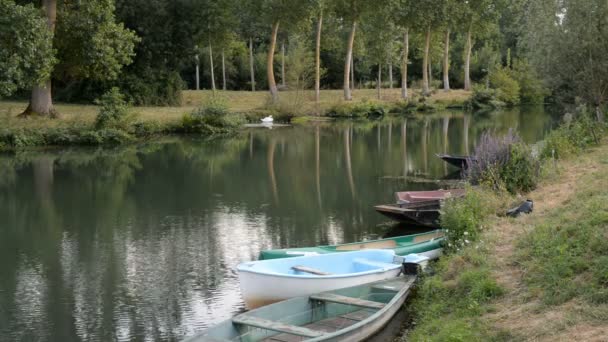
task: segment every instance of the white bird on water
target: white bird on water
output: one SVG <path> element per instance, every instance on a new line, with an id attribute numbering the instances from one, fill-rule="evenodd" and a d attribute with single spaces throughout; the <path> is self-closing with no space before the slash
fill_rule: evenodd
<path id="1" fill-rule="evenodd" d="M 265 123 L 271 123 L 273 122 L 273 118 L 272 115 L 266 117 L 261 119 L 262 122 Z"/>

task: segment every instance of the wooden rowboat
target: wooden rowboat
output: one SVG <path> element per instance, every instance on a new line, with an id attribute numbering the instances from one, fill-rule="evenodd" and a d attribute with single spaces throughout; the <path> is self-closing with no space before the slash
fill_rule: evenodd
<path id="1" fill-rule="evenodd" d="M 406 255 L 414 253 L 428 257 L 430 259 L 436 259 L 441 255 L 442 249 L 442 245 L 444 238 L 444 234 L 442 230 L 437 230 L 429 232 L 362 242 L 348 243 L 336 245 L 298 248 L 293 248 L 269 250 L 260 251 L 259 260 L 265 260 L 281 258 L 285 258 L 301 256 L 353 251 L 369 249 L 391 249 L 398 255 Z"/>
<path id="2" fill-rule="evenodd" d="M 249 342 L 264 341 L 359 341 L 367 339 L 382 329 L 403 305 L 416 279 L 415 274 L 407 274 L 383 281 L 295 298 L 250 311 L 223 322 L 185 341 L 190 342 L 247 341 Z"/>
<path id="3" fill-rule="evenodd" d="M 295 297 L 360 285 L 396 277 L 400 273 L 402 261 L 425 263 L 430 259 L 416 254 L 411 254 L 404 257 L 398 256 L 391 250 L 364 250 L 354 252 L 336 253 L 247 262 L 236 266 L 242 295 L 247 307 L 251 309 Z"/>
<path id="4" fill-rule="evenodd" d="M 403 205 L 393 204 L 379 205 L 374 207 L 375 210 L 384 215 L 396 221 L 412 225 L 433 228 L 440 228 L 440 205 L 439 201 L 432 201 L 436 203 L 431 204 L 427 207 L 421 208 L 410 208 L 402 206 Z"/>
<path id="5" fill-rule="evenodd" d="M 448 190 L 422 191 L 418 191 L 396 192 L 395 195 L 397 204 L 405 204 L 419 202 L 424 202 L 438 200 L 442 200 L 448 197 L 462 197 L 465 193 L 465 189 L 450 189 Z"/>
<path id="6" fill-rule="evenodd" d="M 469 156 L 463 156 L 444 154 L 437 154 L 436 156 L 448 163 L 456 167 L 464 169 L 468 168 L 469 164 L 469 162 L 473 162 L 476 160 L 475 159 Z"/>

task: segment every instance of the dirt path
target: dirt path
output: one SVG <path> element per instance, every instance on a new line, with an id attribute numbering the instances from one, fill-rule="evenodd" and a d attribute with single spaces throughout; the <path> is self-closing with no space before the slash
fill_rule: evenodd
<path id="1" fill-rule="evenodd" d="M 573 195 L 582 177 L 594 173 L 600 177 L 608 177 L 608 146 L 604 145 L 584 155 L 560 163 L 560 173 L 553 179 L 545 181 L 540 187 L 528 196 L 535 201 L 534 213 L 517 219 L 501 218 L 491 227 L 491 239 L 494 249 L 494 276 L 507 293 L 496 302 L 494 312 L 484 315 L 490 325 L 509 332 L 511 336 L 516 336 L 518 340 L 551 341 L 608 341 L 608 325 L 598 326 L 590 325 L 582 318 L 585 304 L 575 301 L 571 301 L 559 306 L 545 306 L 530 293 L 522 282 L 523 270 L 518 264 L 515 257 L 515 244 L 518 238 L 528 230 L 547 219 L 551 213 L 563 206 Z"/>

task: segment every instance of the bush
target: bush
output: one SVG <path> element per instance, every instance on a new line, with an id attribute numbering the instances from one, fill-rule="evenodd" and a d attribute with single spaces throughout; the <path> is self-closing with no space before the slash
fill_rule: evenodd
<path id="1" fill-rule="evenodd" d="M 503 107 L 507 104 L 497 99 L 497 90 L 487 88 L 481 85 L 473 85 L 473 92 L 466 106 L 475 109 L 491 109 Z"/>
<path id="2" fill-rule="evenodd" d="M 543 83 L 529 63 L 524 60 L 515 60 L 513 66 L 512 75 L 518 83 L 520 88 L 519 95 L 521 103 L 530 104 L 542 104 L 546 96 L 550 95 L 550 91 L 543 85 Z"/>
<path id="3" fill-rule="evenodd" d="M 242 115 L 231 113 L 228 109 L 227 102 L 219 97 L 213 97 L 203 106 L 186 115 L 182 119 L 182 126 L 184 131 L 190 133 L 215 134 L 225 134 L 233 132 L 235 129 L 244 123 L 244 119 Z"/>
<path id="4" fill-rule="evenodd" d="M 518 135 L 516 135 L 511 129 L 507 135 L 500 137 L 495 136 L 487 132 L 483 134 L 470 162 L 470 166 L 466 171 L 466 176 L 472 184 L 483 184 L 496 190 L 505 190 L 513 194 L 519 192 L 528 192 L 534 189 L 538 180 L 540 168 L 540 161 L 533 155 L 530 147 L 521 141 Z"/>
<path id="5" fill-rule="evenodd" d="M 496 89 L 496 98 L 501 101 L 509 105 L 516 105 L 520 103 L 520 87 L 517 81 L 511 76 L 511 71 L 507 68 L 499 68 L 490 74 L 490 84 L 493 89 Z"/>
<path id="6" fill-rule="evenodd" d="M 541 158 L 563 158 L 577 153 L 585 149 L 594 144 L 598 143 L 605 133 L 606 129 L 606 125 L 595 121 L 592 116 L 585 107 L 578 108 L 578 115 L 572 119 L 567 119 L 572 116 L 567 116 L 565 121 L 556 129 L 550 132 L 545 139 L 540 154 Z"/>
<path id="7" fill-rule="evenodd" d="M 95 128 L 99 129 L 110 128 L 116 128 L 126 130 L 128 129 L 128 122 L 130 118 L 129 105 L 126 101 L 124 95 L 120 93 L 119 88 L 113 87 L 99 99 L 94 102 L 101 106 L 95 122 Z"/>
<path id="8" fill-rule="evenodd" d="M 368 101 L 363 101 L 358 103 L 340 103 L 333 106 L 326 114 L 327 116 L 334 117 L 339 117 L 358 118 L 365 117 L 370 119 L 382 117 L 388 113 L 388 107 L 382 104 Z"/>
<path id="9" fill-rule="evenodd" d="M 494 212 L 494 207 L 492 204 L 495 200 L 490 199 L 479 190 L 475 190 L 468 188 L 464 197 L 449 199 L 445 201 L 442 207 L 440 216 L 441 224 L 445 231 L 446 241 L 444 248 L 447 253 L 453 253 L 477 241 L 482 231 L 484 222 L 488 216 Z"/>
<path id="10" fill-rule="evenodd" d="M 180 106 L 182 102 L 182 91 L 184 88 L 184 83 L 178 72 L 159 69 L 146 68 L 141 70 L 125 73 L 122 78 L 119 86 L 123 90 L 130 102 L 139 106 Z"/>

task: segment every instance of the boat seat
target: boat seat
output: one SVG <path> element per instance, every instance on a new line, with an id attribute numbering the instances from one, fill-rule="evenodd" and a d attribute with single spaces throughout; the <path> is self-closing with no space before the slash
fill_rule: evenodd
<path id="1" fill-rule="evenodd" d="M 244 315 L 239 315 L 232 319 L 233 323 L 243 325 L 285 333 L 293 335 L 302 336 L 310 338 L 313 338 L 321 336 L 325 334 L 325 332 L 313 330 L 311 329 L 299 326 L 287 324 L 256 317 Z"/>
<path id="2" fill-rule="evenodd" d="M 319 294 L 310 296 L 310 299 L 319 301 L 335 303 L 355 306 L 372 309 L 381 309 L 386 305 L 383 303 L 345 296 L 329 293 L 323 293 Z"/>
<path id="3" fill-rule="evenodd" d="M 299 272 L 309 273 L 312 274 L 322 276 L 333 275 L 330 273 L 326 272 L 312 268 L 304 266 L 296 265 L 298 266 L 293 266 L 292 269 Z"/>
<path id="4" fill-rule="evenodd" d="M 394 264 L 390 263 L 374 261 L 367 259 L 361 258 L 357 258 L 352 262 L 357 266 L 357 271 L 361 271 L 374 270 L 381 268 L 385 268 L 394 266 Z"/>
<path id="5" fill-rule="evenodd" d="M 359 244 L 350 244 L 338 246 L 337 245 L 336 250 L 341 251 L 355 251 L 367 249 L 391 249 L 397 246 L 396 242 L 393 240 L 387 240 L 383 241 L 363 242 Z"/>

